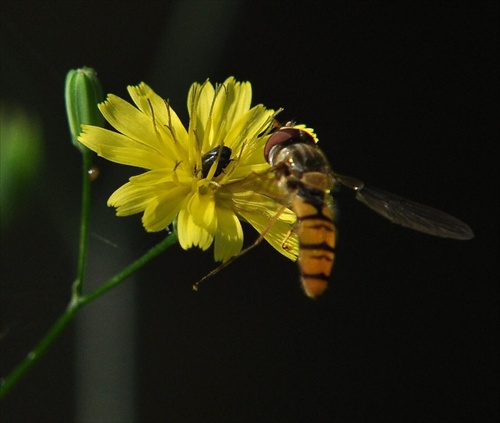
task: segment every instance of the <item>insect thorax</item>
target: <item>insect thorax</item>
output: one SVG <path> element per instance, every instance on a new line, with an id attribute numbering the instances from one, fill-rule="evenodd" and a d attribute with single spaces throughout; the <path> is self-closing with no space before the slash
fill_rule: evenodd
<path id="1" fill-rule="evenodd" d="M 314 145 L 310 145 L 302 143 L 298 143 L 282 147 L 278 146 L 274 147 L 277 151 L 272 151 L 272 162 L 278 182 L 282 187 L 291 190 L 299 189 L 327 191 L 333 186 L 333 180 L 330 167 L 324 154 Z"/>

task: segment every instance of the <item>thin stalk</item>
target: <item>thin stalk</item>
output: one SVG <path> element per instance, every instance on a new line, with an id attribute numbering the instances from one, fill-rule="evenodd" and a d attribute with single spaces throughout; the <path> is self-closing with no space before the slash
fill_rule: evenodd
<path id="1" fill-rule="evenodd" d="M 138 270 L 147 263 L 160 254 L 165 250 L 177 242 L 177 233 L 174 231 L 163 240 L 154 246 L 142 256 L 116 275 L 88 294 L 79 298 L 79 305 L 82 306 L 87 304 L 98 298 L 113 288 Z"/>
<path id="2" fill-rule="evenodd" d="M 177 233 L 173 232 L 138 259 L 112 278 L 90 293 L 84 296 L 80 296 L 77 300 L 73 297 L 68 306 L 64 312 L 50 329 L 44 337 L 16 368 L 7 376 L 3 380 L 0 386 L 0 399 L 2 399 L 41 357 L 49 348 L 69 324 L 81 308 L 103 295 L 123 281 L 151 260 L 160 254 L 177 241 Z"/>
<path id="3" fill-rule="evenodd" d="M 77 277 L 72 287 L 72 301 L 76 302 L 82 294 L 86 268 L 86 264 L 88 248 L 89 230 L 90 205 L 91 201 L 91 181 L 89 173 L 92 164 L 93 154 L 91 151 L 86 148 L 83 151 L 82 182 L 82 198 L 80 230 L 79 250 L 77 274 Z"/>
<path id="4" fill-rule="evenodd" d="M 42 340 L 29 352 L 21 363 L 11 371 L 11 373 L 4 378 L 0 386 L 0 399 L 2 399 L 24 376 L 49 348 L 68 325 L 73 318 L 80 307 L 75 303 L 72 302 L 73 306 L 68 307 L 46 334 Z"/>

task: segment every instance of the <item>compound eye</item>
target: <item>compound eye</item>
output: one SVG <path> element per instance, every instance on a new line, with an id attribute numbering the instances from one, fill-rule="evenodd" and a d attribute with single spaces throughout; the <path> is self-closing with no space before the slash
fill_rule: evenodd
<path id="1" fill-rule="evenodd" d="M 272 148 L 277 145 L 282 144 L 292 139 L 292 135 L 287 132 L 284 131 L 286 130 L 278 130 L 271 135 L 266 144 L 264 150 L 264 156 L 267 162 L 269 163 L 269 154 Z"/>
<path id="2" fill-rule="evenodd" d="M 305 143 L 314 145 L 315 143 L 314 139 L 308 132 L 298 129 L 291 127 L 282 127 L 271 135 L 266 144 L 264 150 L 264 157 L 269 164 L 269 156 L 272 148 L 278 145 L 286 146 L 295 143 Z"/>

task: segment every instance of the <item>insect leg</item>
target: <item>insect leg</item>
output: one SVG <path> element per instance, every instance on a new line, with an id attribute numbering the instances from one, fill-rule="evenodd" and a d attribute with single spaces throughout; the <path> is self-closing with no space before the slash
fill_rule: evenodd
<path id="1" fill-rule="evenodd" d="M 273 217 L 268 224 L 261 233 L 254 243 L 242 250 L 237 254 L 233 256 L 227 261 L 223 263 L 219 266 L 200 279 L 200 280 L 193 284 L 192 288 L 194 291 L 198 291 L 200 284 L 213 276 L 218 273 L 230 264 L 257 246 L 262 242 L 269 231 L 272 227 L 277 221 L 283 212 L 287 209 L 287 205 L 283 205 Z M 287 235 L 284 242 L 290 237 L 291 231 Z"/>

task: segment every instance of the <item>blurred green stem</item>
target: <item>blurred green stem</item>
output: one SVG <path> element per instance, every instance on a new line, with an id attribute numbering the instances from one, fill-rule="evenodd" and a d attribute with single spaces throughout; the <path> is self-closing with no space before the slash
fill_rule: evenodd
<path id="1" fill-rule="evenodd" d="M 18 366 L 6 377 L 2 381 L 0 388 L 0 398 L 3 398 L 10 390 L 27 372 L 41 357 L 55 341 L 72 320 L 81 308 L 108 292 L 162 252 L 177 242 L 177 236 L 176 232 L 172 232 L 171 234 L 126 268 L 93 291 L 86 295 L 78 296 L 74 295 L 70 303 L 64 312 L 43 338 Z"/>
<path id="2" fill-rule="evenodd" d="M 91 189 L 90 168 L 91 170 L 93 156 L 91 151 L 85 148 L 82 152 L 83 157 L 82 178 L 82 208 L 80 230 L 80 240 L 78 261 L 77 278 L 73 284 L 72 289 L 72 302 L 78 300 L 82 293 L 83 287 L 83 283 L 85 276 L 87 254 L 88 248 L 89 228 L 90 206 Z"/>

